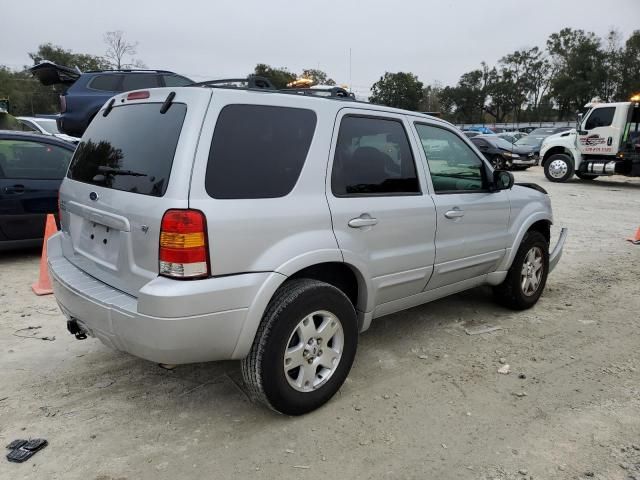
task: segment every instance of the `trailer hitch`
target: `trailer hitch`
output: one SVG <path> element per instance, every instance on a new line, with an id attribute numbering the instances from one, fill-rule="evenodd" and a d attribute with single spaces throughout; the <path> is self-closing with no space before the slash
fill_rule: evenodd
<path id="1" fill-rule="evenodd" d="M 76 319 L 72 319 L 67 321 L 67 328 L 70 333 L 74 335 L 77 340 L 83 340 L 87 338 L 87 334 L 85 330 L 79 325 Z"/>

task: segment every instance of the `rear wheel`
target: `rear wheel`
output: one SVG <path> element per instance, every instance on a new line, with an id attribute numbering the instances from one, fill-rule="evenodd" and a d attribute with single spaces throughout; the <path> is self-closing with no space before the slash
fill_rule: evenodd
<path id="1" fill-rule="evenodd" d="M 569 155 L 563 154 L 553 154 L 544 162 L 544 171 L 546 178 L 552 182 L 565 182 L 572 177 L 574 171 L 573 160 Z"/>
<path id="2" fill-rule="evenodd" d="M 529 231 L 524 236 L 513 262 L 503 283 L 494 288 L 494 294 L 499 303 L 516 310 L 522 310 L 532 307 L 537 302 L 545 288 L 549 265 L 548 250 L 549 246 L 545 237 L 538 231 Z"/>
<path id="3" fill-rule="evenodd" d="M 598 175 L 593 175 L 587 174 L 580 172 L 575 172 L 575 174 L 579 179 L 584 180 L 590 181 L 595 179 L 598 178 Z"/>
<path id="4" fill-rule="evenodd" d="M 265 313 L 249 354 L 242 362 L 242 375 L 253 399 L 281 413 L 292 415 L 299 415 L 312 411 L 325 403 L 337 392 L 349 373 L 356 353 L 358 334 L 356 315 L 353 305 L 344 293 L 332 285 L 312 279 L 296 279 L 285 284 L 276 292 Z"/>

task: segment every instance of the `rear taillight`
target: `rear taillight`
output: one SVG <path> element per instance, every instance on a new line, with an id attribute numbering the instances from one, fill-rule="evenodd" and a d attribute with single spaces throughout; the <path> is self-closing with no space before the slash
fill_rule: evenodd
<path id="1" fill-rule="evenodd" d="M 210 275 L 208 253 L 206 226 L 206 220 L 204 214 L 197 210 L 181 210 L 175 209 L 165 212 L 161 224 L 159 256 L 159 273 L 163 276 L 179 279 L 190 279 L 207 277 Z"/>
<path id="2" fill-rule="evenodd" d="M 67 106 L 66 103 L 66 98 L 64 95 L 60 95 L 59 97 L 60 105 L 60 112 L 65 114 Z"/>

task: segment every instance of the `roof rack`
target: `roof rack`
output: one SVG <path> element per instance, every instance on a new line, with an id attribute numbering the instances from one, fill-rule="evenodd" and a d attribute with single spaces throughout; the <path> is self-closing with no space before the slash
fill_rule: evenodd
<path id="1" fill-rule="evenodd" d="M 189 86 L 198 86 L 220 88 L 234 88 L 257 89 L 263 89 L 276 90 L 275 86 L 265 77 L 250 75 L 249 77 L 243 78 L 216 79 L 199 82 L 188 85 Z"/>
<path id="2" fill-rule="evenodd" d="M 305 95 L 332 98 L 337 98 L 351 100 L 355 100 L 355 95 L 344 88 L 340 87 L 317 88 L 311 87 L 309 88 L 291 88 L 278 90 L 279 93 L 284 93 Z"/>
<path id="3" fill-rule="evenodd" d="M 199 82 L 188 85 L 190 87 L 202 87 L 232 89 L 257 90 L 267 92 L 310 96 L 343 100 L 357 101 L 354 93 L 350 92 L 342 87 L 318 87 L 277 89 L 270 80 L 264 77 L 253 75 L 243 78 L 216 79 Z"/>

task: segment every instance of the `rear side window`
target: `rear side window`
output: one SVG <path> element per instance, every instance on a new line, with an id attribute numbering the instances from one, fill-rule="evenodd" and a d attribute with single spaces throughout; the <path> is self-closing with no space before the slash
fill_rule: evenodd
<path id="1" fill-rule="evenodd" d="M 54 145 L 32 141 L 14 140 L 0 140 L 0 178 L 17 179 L 39 179 L 54 180 L 61 179 L 65 176 L 73 151 Z"/>
<path id="2" fill-rule="evenodd" d="M 89 125 L 73 157 L 68 174 L 70 179 L 103 187 L 135 193 L 160 197 L 164 194 L 168 183 L 175 152 L 187 109 L 186 104 L 174 103 L 164 115 L 160 113 L 161 103 L 142 104 L 114 107 L 106 118 L 100 112 Z"/>
<path id="3" fill-rule="evenodd" d="M 400 121 L 387 119 L 352 116 L 346 116 L 341 120 L 332 173 L 332 192 L 337 196 L 396 195 L 419 194 L 420 190 L 414 160 L 404 127 Z"/>
<path id="4" fill-rule="evenodd" d="M 122 75 L 116 75 L 110 74 L 108 75 L 99 75 L 94 78 L 89 84 L 89 88 L 96 90 L 115 92 L 119 90 L 120 82 Z"/>
<path id="5" fill-rule="evenodd" d="M 230 105 L 223 108 L 217 121 L 210 150 L 205 180 L 205 189 L 211 197 L 219 199 L 249 199 L 282 197 L 291 192 L 301 172 L 314 134 L 316 123 L 316 115 L 312 110 L 294 108 L 252 105 Z"/>
<path id="6" fill-rule="evenodd" d="M 166 87 L 180 87 L 190 85 L 194 82 L 184 77 L 178 75 L 170 74 L 168 75 L 163 75 L 164 83 Z"/>
<path id="7" fill-rule="evenodd" d="M 148 88 L 154 88 L 160 86 L 159 81 L 159 75 L 141 73 L 143 74 L 125 74 L 123 80 L 122 87 L 122 91 L 128 91 L 141 89 Z"/>
<path id="8" fill-rule="evenodd" d="M 615 107 L 605 107 L 603 108 L 594 109 L 586 122 L 585 129 L 588 130 L 599 127 L 606 127 L 611 125 L 612 123 L 615 112 Z"/>

